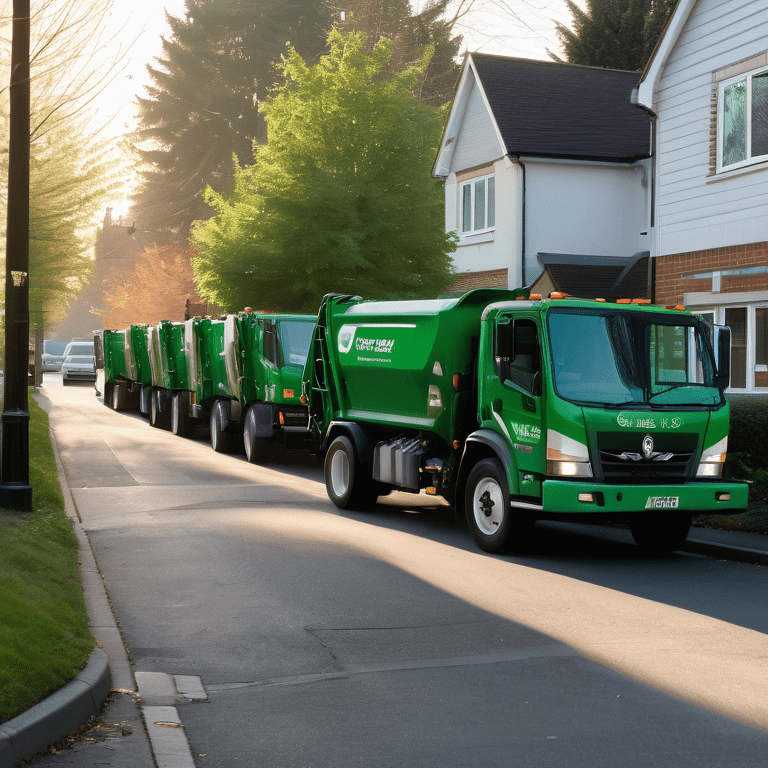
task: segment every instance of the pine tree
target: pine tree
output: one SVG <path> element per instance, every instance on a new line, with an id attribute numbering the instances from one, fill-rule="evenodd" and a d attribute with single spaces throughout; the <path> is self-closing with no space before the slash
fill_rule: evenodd
<path id="1" fill-rule="evenodd" d="M 572 29 L 558 23 L 556 30 L 568 63 L 640 72 L 645 66 L 670 13 L 675 4 L 675 0 L 586 0 L 586 9 L 582 9 L 571 0 L 565 0 L 572 16 Z M 562 61 L 557 55 L 549 52 L 554 61 Z"/>
<path id="2" fill-rule="evenodd" d="M 133 215 L 143 228 L 173 234 L 184 241 L 193 220 L 206 218 L 210 213 L 201 196 L 206 187 L 221 191 L 231 187 L 234 157 L 243 165 L 253 161 L 252 144 L 266 142 L 266 130 L 257 106 L 266 98 L 279 73 L 274 67 L 289 42 L 311 62 L 322 52 L 330 21 L 324 0 L 186 0 L 185 18 L 168 17 L 172 35 L 163 41 L 163 52 L 156 67 L 148 67 L 154 84 L 148 89 L 148 97 L 139 99 L 140 124 L 135 137 L 141 157 L 147 164 L 143 189 L 135 196 Z"/>
<path id="3" fill-rule="evenodd" d="M 316 311 L 323 295 L 331 291 L 355 293 L 372 298 L 436 296 L 450 282 L 453 239 L 445 233 L 443 190 L 430 174 L 446 113 L 421 103 L 412 95 L 427 66 L 429 50 L 415 65 L 389 75 L 393 44 L 383 38 L 367 54 L 364 35 L 333 30 L 329 38 L 330 51 L 311 67 L 292 49 L 283 62 L 284 83 L 263 106 L 269 129 L 269 143 L 260 149 L 254 166 L 237 170 L 235 192 L 229 196 L 210 191 L 207 198 L 217 216 L 196 225 L 192 237 L 200 255 L 193 261 L 201 295 L 225 309 L 235 309 L 247 305 L 297 311 Z"/>
<path id="4" fill-rule="evenodd" d="M 435 50 L 422 80 L 417 86 L 417 96 L 422 102 L 434 106 L 440 106 L 450 101 L 453 97 L 460 68 L 458 57 L 462 41 L 461 36 L 453 36 L 452 21 L 445 16 L 450 0 L 430 0 L 419 13 L 414 14 L 408 0 L 337 0 L 337 8 L 344 10 L 345 19 L 339 27 L 347 31 L 363 32 L 367 37 L 366 50 L 370 51 L 379 39 L 383 37 L 391 40 L 394 45 L 389 71 L 399 71 L 417 60 L 426 45 L 431 45 Z"/>

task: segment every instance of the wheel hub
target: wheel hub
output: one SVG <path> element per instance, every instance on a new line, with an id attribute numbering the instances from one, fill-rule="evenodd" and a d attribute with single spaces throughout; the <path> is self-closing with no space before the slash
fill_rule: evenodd
<path id="1" fill-rule="evenodd" d="M 479 499 L 481 512 L 487 517 L 491 517 L 493 513 L 493 507 L 495 506 L 495 502 L 492 500 L 490 492 L 486 489 L 482 494 Z"/>

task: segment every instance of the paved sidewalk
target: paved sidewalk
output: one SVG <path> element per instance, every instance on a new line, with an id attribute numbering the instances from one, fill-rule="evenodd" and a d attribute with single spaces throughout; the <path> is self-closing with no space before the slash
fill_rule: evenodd
<path id="1" fill-rule="evenodd" d="M 693 526 L 682 551 L 714 557 L 728 560 L 759 565 L 768 565 L 768 535 L 718 530 Z"/>

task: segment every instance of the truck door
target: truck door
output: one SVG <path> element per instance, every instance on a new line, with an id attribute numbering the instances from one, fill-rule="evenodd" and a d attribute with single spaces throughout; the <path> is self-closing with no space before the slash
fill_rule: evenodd
<path id="1" fill-rule="evenodd" d="M 534 318 L 521 318 L 499 317 L 495 327 L 494 350 L 495 375 L 488 379 L 486 389 L 489 412 L 497 430 L 503 433 L 507 439 L 517 464 L 518 478 L 511 478 L 511 492 L 526 496 L 539 497 L 544 463 L 545 441 L 542 436 L 543 431 L 541 394 L 542 384 L 541 351 L 539 341 L 539 330 Z"/>

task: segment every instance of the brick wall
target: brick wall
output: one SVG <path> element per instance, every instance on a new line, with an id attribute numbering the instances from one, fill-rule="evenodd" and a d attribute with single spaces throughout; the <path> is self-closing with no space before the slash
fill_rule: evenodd
<path id="1" fill-rule="evenodd" d="M 445 291 L 444 295 L 451 296 L 456 295 L 460 295 L 470 290 L 481 288 L 508 288 L 508 269 L 499 269 L 497 270 L 492 270 L 464 273 L 459 275 L 454 283 Z"/>
<path id="2" fill-rule="evenodd" d="M 683 303 L 683 294 L 693 292 L 706 292 L 712 289 L 712 278 L 683 279 L 685 276 L 729 269 L 741 269 L 768 265 L 768 242 L 754 243 L 658 257 L 655 261 L 654 301 L 658 304 L 665 305 Z M 722 276 L 720 292 L 725 293 L 768 290 L 768 273 L 761 274 Z"/>

